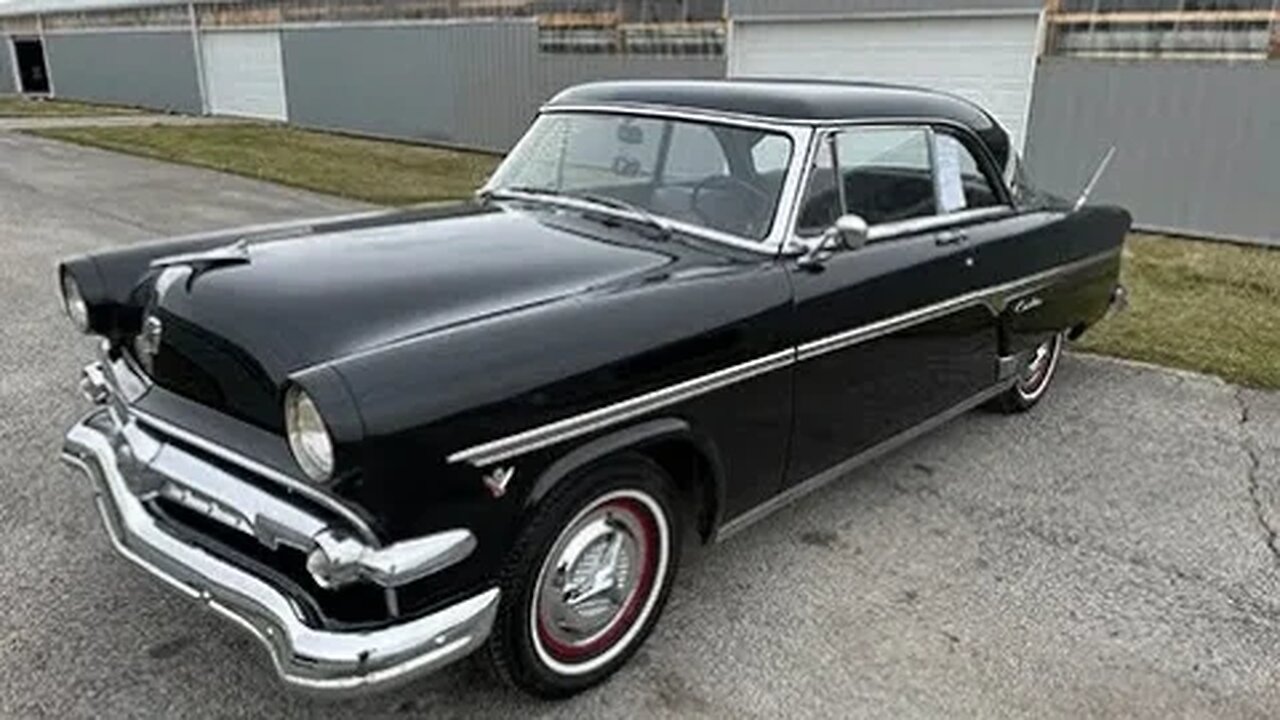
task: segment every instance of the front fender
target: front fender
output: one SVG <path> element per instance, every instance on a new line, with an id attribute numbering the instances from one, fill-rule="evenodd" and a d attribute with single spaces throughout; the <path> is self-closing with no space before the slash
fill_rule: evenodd
<path id="1" fill-rule="evenodd" d="M 529 512 L 551 492 L 579 472 L 607 457 L 630 450 L 646 453 L 658 445 L 691 453 L 707 468 L 696 481 L 701 485 L 686 489 L 705 494 L 710 503 L 710 508 L 693 508 L 710 512 L 706 519 L 711 529 L 719 525 L 725 504 L 726 490 L 723 463 L 713 439 L 694 432 L 687 420 L 671 417 L 651 420 L 618 430 L 579 445 L 556 460 L 538 475 L 524 499 L 524 512 Z M 660 453 L 659 462 L 666 460 L 665 453 Z"/>

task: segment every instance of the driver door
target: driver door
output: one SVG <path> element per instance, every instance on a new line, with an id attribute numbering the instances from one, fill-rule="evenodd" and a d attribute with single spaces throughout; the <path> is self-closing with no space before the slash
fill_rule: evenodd
<path id="1" fill-rule="evenodd" d="M 795 293 L 798 363 L 795 378 L 793 442 L 785 486 L 806 481 L 954 407 L 995 384 L 998 331 L 991 312 L 979 302 L 965 302 L 975 271 L 974 244 L 957 241 L 956 223 L 939 214 L 938 188 L 934 180 L 934 130 L 923 126 L 855 127 L 834 131 L 823 140 L 800 213 L 798 234 L 817 236 L 843 214 L 859 214 L 869 226 L 866 246 L 833 251 L 816 265 L 795 260 L 790 268 Z"/>

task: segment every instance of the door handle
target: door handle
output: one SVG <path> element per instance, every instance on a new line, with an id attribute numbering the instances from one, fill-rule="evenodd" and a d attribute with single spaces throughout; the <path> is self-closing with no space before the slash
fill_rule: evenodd
<path id="1" fill-rule="evenodd" d="M 944 231 L 938 234 L 935 238 L 935 244 L 938 246 L 946 246 L 964 243 L 968 238 L 967 233 L 962 230 L 952 230 L 950 231 Z"/>

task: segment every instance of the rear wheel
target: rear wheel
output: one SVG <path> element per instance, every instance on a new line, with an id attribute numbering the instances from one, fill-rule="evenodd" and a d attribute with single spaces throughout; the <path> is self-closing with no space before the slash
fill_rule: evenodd
<path id="1" fill-rule="evenodd" d="M 641 456 L 628 456 L 597 467 L 558 489 L 542 502 L 518 539 L 501 577 L 502 600 L 484 657 L 499 677 L 522 690 L 544 697 L 565 697 L 598 684 L 622 666 L 646 638 L 660 614 L 675 575 L 680 531 L 670 489 L 673 485 L 661 468 Z"/>
<path id="2" fill-rule="evenodd" d="M 1047 339 L 1035 348 L 1022 370 L 1016 383 L 1007 391 L 997 398 L 996 405 L 1002 411 L 1008 413 L 1024 412 L 1037 404 L 1046 392 L 1055 374 L 1065 341 L 1065 333 L 1060 332 Z"/>

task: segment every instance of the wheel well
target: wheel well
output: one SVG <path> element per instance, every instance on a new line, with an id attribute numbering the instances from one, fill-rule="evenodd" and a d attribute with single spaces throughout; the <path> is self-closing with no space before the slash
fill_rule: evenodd
<path id="1" fill-rule="evenodd" d="M 687 438 L 668 438 L 643 445 L 635 450 L 660 465 L 675 482 L 688 513 L 686 518 L 691 521 L 703 543 L 709 542 L 713 534 L 718 502 L 713 467 L 706 454 Z"/>

